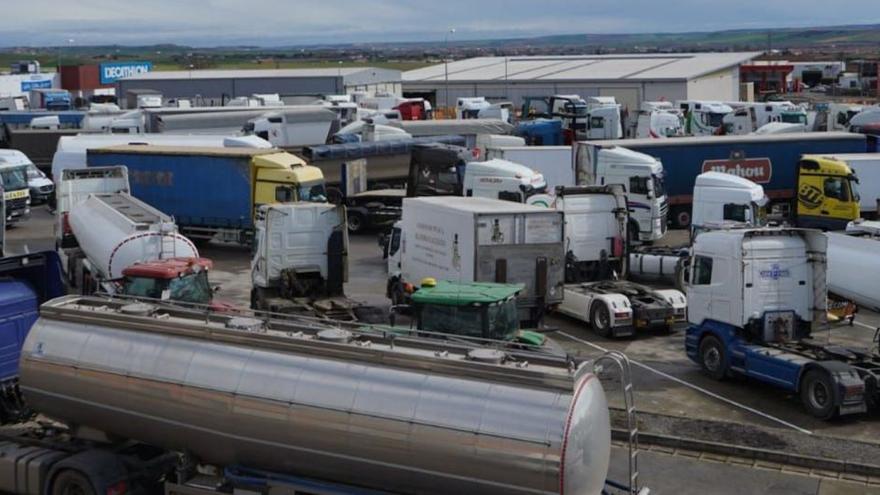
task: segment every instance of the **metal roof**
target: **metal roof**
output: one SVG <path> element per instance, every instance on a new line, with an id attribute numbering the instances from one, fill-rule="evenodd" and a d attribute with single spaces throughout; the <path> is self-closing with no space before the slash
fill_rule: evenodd
<path id="1" fill-rule="evenodd" d="M 424 286 L 412 295 L 413 302 L 417 304 L 432 304 L 452 306 L 462 306 L 474 304 L 489 304 L 498 302 L 515 296 L 523 289 L 522 285 L 488 283 L 461 283 L 446 281 L 438 281 L 434 287 Z"/>
<path id="2" fill-rule="evenodd" d="M 453 82 L 521 81 L 655 81 L 659 80 L 680 81 L 692 79 L 743 64 L 760 55 L 760 52 L 730 52 L 723 53 L 639 54 L 607 55 L 498 57 L 481 57 L 451 62 L 448 65 L 448 81 Z M 439 64 L 403 73 L 403 83 L 435 82 L 446 80 L 446 64 Z"/>
<path id="3" fill-rule="evenodd" d="M 259 69 L 237 70 L 188 70 L 166 71 L 153 71 L 130 76 L 120 80 L 127 81 L 170 80 L 203 79 L 255 79 L 278 78 L 298 78 L 343 77 L 366 72 L 386 71 L 386 69 L 380 69 L 369 67 L 341 67 L 336 68 L 288 69 Z"/>

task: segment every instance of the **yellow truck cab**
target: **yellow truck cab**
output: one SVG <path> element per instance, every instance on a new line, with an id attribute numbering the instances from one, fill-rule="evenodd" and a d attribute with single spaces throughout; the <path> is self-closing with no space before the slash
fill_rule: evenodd
<path id="1" fill-rule="evenodd" d="M 799 163 L 797 187 L 796 223 L 799 228 L 816 228 L 824 230 L 844 230 L 848 222 L 860 218 L 859 197 L 857 185 L 858 180 L 854 172 L 845 162 L 815 155 L 805 155 Z"/>
<path id="2" fill-rule="evenodd" d="M 298 157 L 286 152 L 275 152 L 275 153 L 255 155 L 252 160 L 252 169 L 254 189 L 254 200 L 255 210 L 261 205 L 266 204 L 296 202 L 302 201 L 309 202 L 326 202 L 327 199 L 323 175 L 318 167 L 307 165 L 305 161 Z"/>

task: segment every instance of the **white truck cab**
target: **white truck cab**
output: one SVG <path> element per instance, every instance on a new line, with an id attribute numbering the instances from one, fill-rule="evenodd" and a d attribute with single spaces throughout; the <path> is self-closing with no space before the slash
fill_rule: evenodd
<path id="1" fill-rule="evenodd" d="M 668 211 L 668 204 L 665 190 L 663 165 L 654 157 L 617 146 L 603 146 L 601 141 L 576 143 L 574 147 L 575 168 L 578 185 L 608 185 L 619 184 L 623 186 L 627 196 L 632 232 L 638 232 L 638 241 L 653 241 L 662 238 L 667 229 L 666 222 Z"/>
<path id="2" fill-rule="evenodd" d="M 733 112 L 733 108 L 727 104 L 719 101 L 682 100 L 675 103 L 685 116 L 685 130 L 686 134 L 695 136 L 706 135 L 715 135 L 720 133 L 723 128 L 724 122 L 724 116 Z"/>
<path id="3" fill-rule="evenodd" d="M 491 159 L 483 162 L 469 162 L 465 165 L 464 182 L 464 195 L 469 196 L 499 199 L 523 203 L 535 192 L 544 192 L 546 188 L 546 182 L 543 175 L 524 165 L 500 159 Z"/>
<path id="4" fill-rule="evenodd" d="M 659 138 L 678 137 L 684 135 L 684 123 L 682 114 L 668 101 L 646 101 L 641 104 L 636 125 L 635 138 Z"/>
<path id="5" fill-rule="evenodd" d="M 490 108 L 493 105 L 483 97 L 459 97 L 456 102 L 456 119 L 474 119 L 479 117 L 482 110 Z"/>
<path id="6" fill-rule="evenodd" d="M 766 125 L 772 123 L 794 124 L 801 125 L 806 129 L 807 123 L 807 113 L 803 108 L 788 101 L 779 101 L 775 102 L 742 103 L 732 112 L 723 117 L 724 129 L 724 134 L 737 135 L 749 134 L 756 131 Z"/>
<path id="7" fill-rule="evenodd" d="M 693 237 L 702 231 L 713 229 L 730 222 L 734 222 L 754 226 L 761 226 L 764 222 L 764 207 L 769 203 L 762 186 L 742 177 L 726 173 L 710 171 L 701 174 L 696 178 L 694 190 L 691 230 Z"/>

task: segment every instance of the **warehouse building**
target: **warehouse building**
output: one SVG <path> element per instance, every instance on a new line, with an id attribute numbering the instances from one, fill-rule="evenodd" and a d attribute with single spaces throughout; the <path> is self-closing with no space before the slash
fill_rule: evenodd
<path id="1" fill-rule="evenodd" d="M 300 97 L 314 97 L 323 95 L 351 93 L 356 91 L 387 92 L 401 95 L 401 71 L 367 67 L 352 68 L 258 70 L 217 70 L 161 71 L 147 72 L 119 79 L 116 83 L 116 94 L 123 98 L 129 90 L 157 90 L 165 99 L 186 98 L 198 98 L 200 104 L 221 105 L 235 97 L 246 97 L 256 94 L 279 94 L 288 101 Z"/>
<path id="2" fill-rule="evenodd" d="M 454 105 L 458 97 L 482 96 L 495 101 L 510 101 L 518 108 L 523 102 L 524 97 L 542 97 L 558 94 L 577 94 L 582 97 L 595 96 L 614 96 L 628 111 L 636 111 L 641 101 L 691 99 L 733 101 L 740 99 L 740 66 L 759 56 L 760 52 L 734 52 L 726 53 L 638 54 L 563 56 L 489 57 L 472 58 L 409 71 L 403 74 L 403 96 L 427 98 L 440 107 Z"/>

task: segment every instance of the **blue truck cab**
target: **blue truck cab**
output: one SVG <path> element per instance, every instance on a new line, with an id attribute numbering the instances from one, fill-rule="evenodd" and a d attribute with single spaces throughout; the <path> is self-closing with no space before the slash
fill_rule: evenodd
<path id="1" fill-rule="evenodd" d="M 725 229 L 700 234 L 695 240 L 688 278 L 688 328 L 686 332 L 685 346 L 688 357 L 701 366 L 710 377 L 720 380 L 733 375 L 746 376 L 799 395 L 806 410 L 819 419 L 864 412 L 877 404 L 880 360 L 876 352 L 821 344 L 811 339 L 813 328 L 826 324 L 827 294 L 825 285 L 826 271 L 826 238 L 818 231 L 789 228 L 764 228 L 760 229 Z"/>
<path id="2" fill-rule="evenodd" d="M 59 256 L 53 250 L 26 255 L 1 258 L 0 263 L 0 423 L 4 423 L 17 419 L 24 411 L 18 389 L 18 371 L 20 351 L 29 330 L 39 316 L 39 306 L 47 300 L 64 295 L 61 266 Z"/>

